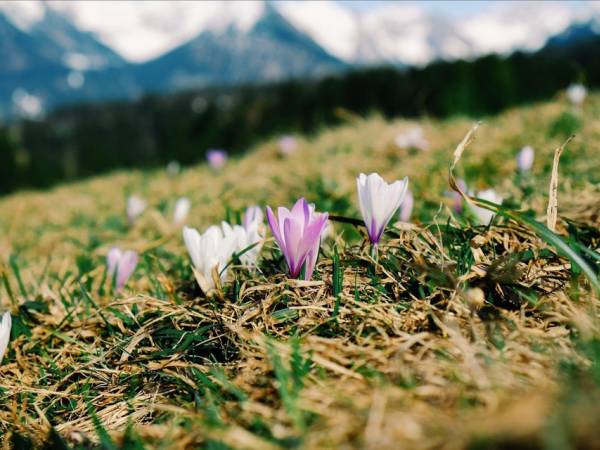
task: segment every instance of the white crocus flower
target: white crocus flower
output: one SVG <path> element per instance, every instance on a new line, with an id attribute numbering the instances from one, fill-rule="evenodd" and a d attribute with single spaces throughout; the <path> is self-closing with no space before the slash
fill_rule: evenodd
<path id="1" fill-rule="evenodd" d="M 247 230 L 255 226 L 255 225 L 259 227 L 264 224 L 264 215 L 262 209 L 256 205 L 252 205 L 247 208 L 244 213 L 242 217 L 242 226 Z"/>
<path id="2" fill-rule="evenodd" d="M 174 160 L 169 162 L 166 167 L 166 171 L 169 177 L 176 177 L 181 171 L 181 167 L 179 162 Z"/>
<path id="3" fill-rule="evenodd" d="M 147 205 L 145 201 L 136 195 L 133 195 L 128 198 L 127 203 L 127 215 L 130 222 L 135 221 L 144 211 Z"/>
<path id="4" fill-rule="evenodd" d="M 224 233 L 224 229 L 213 225 L 208 228 L 205 232 L 201 234 L 195 229 L 187 227 L 183 227 L 183 239 L 193 264 L 193 268 L 196 279 L 203 292 L 208 295 L 215 289 L 215 281 L 213 277 L 213 271 L 216 271 L 222 283 L 226 279 L 227 273 L 226 267 L 237 247 L 237 239 L 235 234 L 230 232 Z"/>
<path id="5" fill-rule="evenodd" d="M 396 136 L 394 141 L 397 147 L 401 149 L 407 149 L 412 148 L 420 150 L 427 150 L 429 146 L 428 142 L 424 135 L 423 128 L 416 126 Z"/>
<path id="6" fill-rule="evenodd" d="M 248 228 L 238 225 L 234 225 L 232 226 L 226 222 L 222 222 L 222 229 L 225 236 L 234 235 L 236 243 L 234 252 L 240 255 L 239 258 L 241 263 L 246 266 L 255 266 L 262 246 L 263 238 L 259 232 L 259 222 L 253 222 L 247 226 Z"/>
<path id="7" fill-rule="evenodd" d="M 520 172 L 526 172 L 530 171 L 533 165 L 535 154 L 534 149 L 530 146 L 524 146 L 518 154 L 516 159 L 518 168 Z"/>
<path id="8" fill-rule="evenodd" d="M 2 317 L 2 320 L 0 324 L 0 364 L 6 351 L 10 337 L 12 321 L 10 312 L 5 312 Z"/>
<path id="9" fill-rule="evenodd" d="M 182 197 L 177 200 L 174 208 L 173 221 L 175 225 L 180 225 L 184 223 L 189 213 L 191 206 L 190 200 L 186 197 Z"/>
<path id="10" fill-rule="evenodd" d="M 389 184 L 379 175 L 375 173 L 367 175 L 361 173 L 356 181 L 359 200 L 359 204 L 361 213 L 368 232 L 369 238 L 372 244 L 377 245 L 381 237 L 386 226 L 404 199 L 408 185 L 408 178 Z"/>
<path id="11" fill-rule="evenodd" d="M 578 107 L 582 105 L 585 100 L 587 96 L 587 90 L 584 85 L 577 83 L 579 84 L 572 84 L 567 88 L 566 93 L 568 99 L 573 105 Z"/>
<path id="12" fill-rule="evenodd" d="M 481 225 L 489 225 L 495 215 L 493 211 L 470 204 L 470 208 L 476 216 Z M 477 197 L 484 200 L 500 205 L 504 199 L 493 189 L 488 189 L 483 191 L 478 192 Z"/>

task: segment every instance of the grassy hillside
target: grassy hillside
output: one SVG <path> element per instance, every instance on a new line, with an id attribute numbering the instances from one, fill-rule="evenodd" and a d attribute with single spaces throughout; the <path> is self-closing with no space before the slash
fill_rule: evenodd
<path id="1" fill-rule="evenodd" d="M 0 430 L 6 445 L 49 440 L 55 445 L 87 447 L 94 441 L 104 448 L 277 448 L 599 448 L 600 351 L 599 304 L 585 277 L 530 228 L 497 216 L 491 227 L 473 226 L 469 213 L 451 214 L 447 178 L 453 151 L 473 124 L 469 120 L 420 121 L 429 144 L 428 151 L 398 149 L 393 138 L 417 123 L 348 116 L 345 126 L 321 131 L 313 140 L 301 140 L 296 154 L 282 159 L 274 142 L 266 142 L 218 172 L 199 165 L 174 178 L 162 172 L 121 172 L 44 192 L 21 193 L 0 199 L 0 310 L 10 309 L 13 316 L 12 339 L 0 369 Z M 586 257 L 596 271 L 599 265 L 592 253 L 600 247 L 600 96 L 590 96 L 582 111 L 572 109 L 564 99 L 505 112 L 483 122 L 457 168 L 473 190 L 495 187 L 508 205 L 544 222 L 553 152 L 572 133 L 577 133 L 560 160 L 558 233 L 590 249 Z M 282 272 L 282 259 L 269 233 L 256 274 L 240 268 L 219 297 L 207 299 L 196 286 L 179 229 L 171 224 L 172 207 L 179 196 L 188 196 L 193 205 L 187 224 L 201 229 L 226 218 L 233 222 L 248 204 L 290 206 L 300 195 L 334 215 L 359 218 L 354 177 L 376 170 L 389 181 L 408 175 L 415 198 L 414 223 L 389 229 L 376 262 L 369 256 L 362 228 L 334 222 L 334 232 L 323 245 L 313 282 L 289 281 Z M 139 267 L 123 291 L 114 294 L 106 277 L 105 256 L 114 244 L 141 252 Z M 514 156 L 527 143 L 537 150 L 531 177 L 517 176 Z M 135 193 L 147 199 L 150 208 L 131 226 L 125 215 L 126 196 Z M 473 288 L 481 289 L 485 298 L 477 297 Z"/>

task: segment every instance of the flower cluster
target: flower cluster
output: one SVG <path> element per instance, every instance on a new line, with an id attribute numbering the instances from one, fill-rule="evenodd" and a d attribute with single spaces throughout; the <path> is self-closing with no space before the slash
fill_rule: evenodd
<path id="1" fill-rule="evenodd" d="M 203 292 L 208 295 L 213 292 L 219 283 L 224 282 L 227 278 L 229 265 L 233 257 L 237 256 L 242 265 L 250 268 L 255 267 L 261 248 L 263 239 L 261 228 L 263 220 L 261 210 L 257 214 L 256 207 L 249 207 L 244 216 L 244 225 L 232 225 L 224 221 L 220 226 L 212 225 L 202 233 L 193 228 L 184 227 L 183 232 L 184 242 L 192 261 L 195 278 Z"/>

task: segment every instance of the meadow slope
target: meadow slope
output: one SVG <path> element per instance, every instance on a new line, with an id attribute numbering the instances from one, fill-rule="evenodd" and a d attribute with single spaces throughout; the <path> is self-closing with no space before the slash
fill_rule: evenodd
<path id="1" fill-rule="evenodd" d="M 497 216 L 490 227 L 474 226 L 467 209 L 459 215 L 450 209 L 448 170 L 454 149 L 474 123 L 469 119 L 394 121 L 346 116 L 345 124 L 299 140 L 299 148 L 291 157 L 280 157 L 276 141 L 264 143 L 217 172 L 204 165 L 188 168 L 175 178 L 162 171 L 116 173 L 40 192 L 23 192 L 0 199 L 0 311 L 9 309 L 13 317 L 13 335 L 0 369 L 0 435 L 5 447 L 47 442 L 64 447 L 257 449 L 322 448 L 600 448 L 598 402 L 600 398 L 600 337 L 598 299 L 585 277 L 529 227 Z M 575 132 L 559 163 L 559 234 L 587 249 L 586 260 L 597 271 L 600 223 L 600 95 L 593 94 L 581 110 L 573 110 L 564 99 L 510 110 L 484 120 L 459 164 L 458 172 L 475 191 L 493 187 L 505 197 L 505 204 L 545 223 L 553 151 Z M 170 219 L 176 198 L 187 195 L 193 205 L 186 224 L 201 229 L 225 219 L 235 222 L 247 205 L 290 206 L 301 195 L 331 214 L 359 219 L 355 176 L 376 171 L 389 181 L 408 176 L 415 200 L 412 223 L 390 228 L 376 262 L 370 256 L 361 227 L 336 223 L 323 245 L 313 282 L 287 280 L 275 243 L 268 233 L 257 273 L 239 267 L 218 297 L 207 299 L 196 286 L 180 232 Z M 123 291 L 114 293 L 106 276 L 105 255 L 114 244 L 140 252 L 137 270 Z M 397 148 L 394 137 L 419 123 L 430 145 L 427 151 Z M 531 176 L 517 176 L 515 155 L 524 144 L 535 147 L 536 156 Z M 130 225 L 124 212 L 127 196 L 135 193 L 150 203 L 141 218 Z"/>

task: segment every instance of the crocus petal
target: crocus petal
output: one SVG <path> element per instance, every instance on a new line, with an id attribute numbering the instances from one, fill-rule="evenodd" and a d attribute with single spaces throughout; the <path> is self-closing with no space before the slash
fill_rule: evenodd
<path id="1" fill-rule="evenodd" d="M 291 218 L 286 218 L 284 221 L 284 237 L 286 245 L 286 251 L 284 255 L 290 269 L 292 278 L 296 278 L 299 274 L 301 270 L 301 267 L 306 257 L 306 253 L 301 251 L 302 239 L 302 229 L 301 225 L 298 221 Z"/>
<path id="2" fill-rule="evenodd" d="M 485 208 L 477 207 L 479 206 L 470 205 L 471 209 L 476 216 L 481 225 L 489 225 L 496 213 Z M 477 195 L 477 197 L 490 202 L 497 204 L 501 204 L 503 199 L 498 195 L 494 189 L 486 189 L 488 190 L 480 191 Z"/>
<path id="3" fill-rule="evenodd" d="M 118 264 L 122 257 L 122 252 L 118 247 L 114 247 L 107 253 L 107 271 L 109 276 L 113 277 Z"/>
<path id="4" fill-rule="evenodd" d="M 269 206 L 267 206 L 266 210 L 267 220 L 272 233 L 282 252 L 285 252 L 285 244 L 279 223 L 277 219 Z"/>
<path id="5" fill-rule="evenodd" d="M 183 237 L 186 248 L 194 266 L 198 267 L 202 266 L 202 261 L 199 256 L 200 252 L 200 236 L 197 230 L 192 228 L 184 227 L 183 230 Z"/>
<path id="6" fill-rule="evenodd" d="M 176 224 L 182 224 L 186 219 L 188 215 L 191 208 L 191 204 L 190 200 L 186 197 L 182 197 L 177 200 L 175 205 L 173 217 L 173 222 Z"/>
<path id="7" fill-rule="evenodd" d="M 2 321 L 0 324 L 0 363 L 1 363 L 7 348 L 10 337 L 12 322 L 11 316 L 10 312 L 5 312 L 2 317 Z"/>
<path id="8" fill-rule="evenodd" d="M 243 215 L 242 220 L 242 226 L 247 230 L 252 228 L 256 225 L 259 225 L 263 223 L 264 219 L 263 213 L 260 207 L 255 205 L 247 208 Z"/>
<path id="9" fill-rule="evenodd" d="M 126 251 L 123 255 L 119 262 L 117 270 L 117 283 L 116 285 L 117 289 L 122 289 L 134 271 L 137 265 L 138 260 L 138 256 L 136 252 L 132 251 Z"/>
<path id="10" fill-rule="evenodd" d="M 414 198 L 412 192 L 408 189 L 400 208 L 400 220 L 403 222 L 409 222 L 412 214 L 412 210 L 414 205 Z"/>

